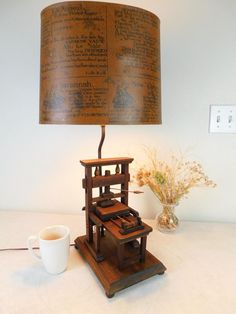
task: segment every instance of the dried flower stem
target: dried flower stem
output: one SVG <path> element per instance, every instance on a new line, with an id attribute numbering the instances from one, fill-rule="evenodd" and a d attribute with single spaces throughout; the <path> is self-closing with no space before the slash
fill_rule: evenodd
<path id="1" fill-rule="evenodd" d="M 189 192 L 191 188 L 205 186 L 210 187 L 214 187 L 217 185 L 205 175 L 203 169 L 201 165 L 195 161 L 185 161 L 183 157 L 178 159 L 174 156 L 171 156 L 171 162 L 169 163 L 157 159 L 155 151 L 147 151 L 150 162 L 150 167 L 145 167 L 139 168 L 135 175 L 135 179 L 139 186 L 148 186 L 161 202 L 167 204 L 171 204 L 178 203 L 182 197 L 186 197 Z"/>

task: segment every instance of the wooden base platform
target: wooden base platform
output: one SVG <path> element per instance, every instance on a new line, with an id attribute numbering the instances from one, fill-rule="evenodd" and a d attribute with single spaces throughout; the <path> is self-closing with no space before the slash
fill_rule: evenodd
<path id="1" fill-rule="evenodd" d="M 75 241 L 75 248 L 78 249 L 81 254 L 89 264 L 105 289 L 106 294 L 109 298 L 113 297 L 115 293 L 137 283 L 158 274 L 160 275 L 165 273 L 166 268 L 161 262 L 150 253 L 146 250 L 146 255 L 145 262 L 138 262 L 134 264 L 129 266 L 123 270 L 119 270 L 117 262 L 116 247 L 114 243 L 107 232 L 106 235 L 101 238 L 101 251 L 105 259 L 101 262 L 96 262 L 85 243 L 86 236 L 78 237 Z"/>

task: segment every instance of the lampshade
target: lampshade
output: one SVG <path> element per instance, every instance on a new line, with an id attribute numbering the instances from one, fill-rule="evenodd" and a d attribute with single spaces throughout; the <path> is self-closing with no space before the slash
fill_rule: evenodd
<path id="1" fill-rule="evenodd" d="M 41 14 L 41 58 L 40 81 L 40 123 L 51 124 L 156 124 L 161 123 L 161 97 L 160 74 L 160 22 L 158 17 L 148 11 L 131 6 L 100 2 L 74 1 L 55 4 L 44 9 Z"/>

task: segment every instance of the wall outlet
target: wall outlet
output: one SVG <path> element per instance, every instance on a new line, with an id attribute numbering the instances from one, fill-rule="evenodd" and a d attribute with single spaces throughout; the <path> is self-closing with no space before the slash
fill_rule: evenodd
<path id="1" fill-rule="evenodd" d="M 210 108 L 210 115 L 209 132 L 214 133 L 236 133 L 236 105 L 211 105 Z"/>

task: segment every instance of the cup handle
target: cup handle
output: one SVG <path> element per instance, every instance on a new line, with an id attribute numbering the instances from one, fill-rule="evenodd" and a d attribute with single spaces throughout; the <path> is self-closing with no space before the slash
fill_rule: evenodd
<path id="1" fill-rule="evenodd" d="M 37 241 L 38 239 L 38 237 L 34 235 L 32 236 L 30 236 L 27 241 L 28 249 L 31 253 L 37 260 L 41 260 L 41 256 L 35 253 L 35 252 L 32 246 L 32 243 Z"/>

